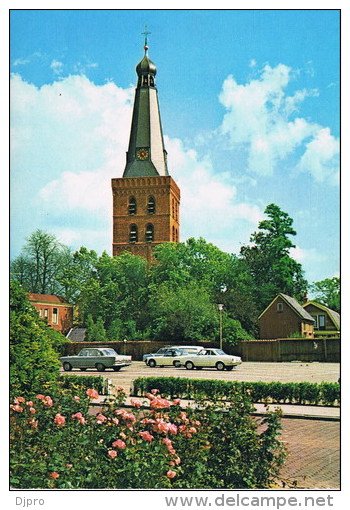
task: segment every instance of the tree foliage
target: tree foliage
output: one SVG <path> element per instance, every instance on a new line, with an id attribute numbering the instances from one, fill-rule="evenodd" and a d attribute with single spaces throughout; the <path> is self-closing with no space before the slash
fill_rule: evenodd
<path id="1" fill-rule="evenodd" d="M 318 282 L 315 282 L 309 286 L 309 290 L 315 295 L 315 301 L 320 303 L 335 311 L 340 312 L 340 277 L 334 277 L 332 278 L 328 278 Z"/>
<path id="2" fill-rule="evenodd" d="M 158 338 L 158 339 L 195 341 L 200 339 L 217 340 L 219 329 L 218 303 L 224 304 L 223 321 L 224 340 L 234 342 L 240 338 L 250 338 L 258 334 L 257 318 L 261 312 L 280 291 L 301 301 L 307 287 L 302 268 L 290 255 L 291 248 L 295 247 L 292 240 L 296 233 L 293 227 L 293 219 L 275 204 L 269 204 L 265 210 L 266 218 L 258 224 L 258 230 L 251 235 L 250 244 L 242 247 L 238 256 L 224 252 L 202 238 L 197 239 L 191 238 L 182 243 L 165 243 L 154 248 L 154 261 L 149 265 L 144 258 L 125 252 L 113 258 L 105 252 L 100 255 L 84 246 L 74 253 L 50 234 L 37 230 L 28 239 L 20 255 L 11 263 L 11 275 L 27 292 L 52 293 L 60 295 L 75 305 L 75 318 L 77 324 L 88 326 L 88 339 L 104 338 L 116 340 Z M 337 311 L 339 300 L 338 281 L 331 279 L 314 283 L 313 289 L 321 302 Z"/>
<path id="3" fill-rule="evenodd" d="M 25 392 L 42 390 L 43 386 L 47 383 L 57 380 L 60 364 L 58 350 L 65 340 L 64 336 L 48 327 L 43 320 L 38 317 L 36 310 L 32 307 L 27 299 L 25 292 L 17 282 L 11 282 L 10 295 L 10 377 L 11 391 L 16 391 Z"/>
<path id="4" fill-rule="evenodd" d="M 284 293 L 300 300 L 305 292 L 307 285 L 301 265 L 290 256 L 290 249 L 296 247 L 288 236 L 295 236 L 296 232 L 293 227 L 293 219 L 275 204 L 269 204 L 264 211 L 268 218 L 258 224 L 259 231 L 253 233 L 250 239 L 250 245 L 241 247 L 240 256 L 246 263 L 255 285 L 256 301 L 261 312 L 273 298 L 280 292 Z"/>

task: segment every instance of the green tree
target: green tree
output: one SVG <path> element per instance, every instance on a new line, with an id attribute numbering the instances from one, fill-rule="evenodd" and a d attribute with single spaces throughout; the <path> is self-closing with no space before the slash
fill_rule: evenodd
<path id="1" fill-rule="evenodd" d="M 261 312 L 279 291 L 285 293 L 300 300 L 305 292 L 307 285 L 301 265 L 290 256 L 290 249 L 295 246 L 288 236 L 296 236 L 296 231 L 292 228 L 293 220 L 275 204 L 269 204 L 264 211 L 268 218 L 258 224 L 259 231 L 252 234 L 249 246 L 243 246 L 240 251 L 240 256 L 245 262 L 254 281 L 257 305 Z"/>
<path id="2" fill-rule="evenodd" d="M 65 340 L 64 336 L 48 327 L 44 321 L 38 317 L 36 310 L 30 305 L 25 292 L 18 282 L 12 281 L 10 287 L 10 383 L 12 392 L 19 392 L 42 391 L 44 386 L 57 380 L 60 366 L 58 350 Z"/>
<path id="3" fill-rule="evenodd" d="M 332 278 L 327 278 L 318 282 L 315 282 L 309 286 L 309 290 L 315 295 L 315 301 L 326 306 L 335 311 L 340 312 L 340 277 L 334 277 Z"/>
<path id="4" fill-rule="evenodd" d="M 89 314 L 86 321 L 86 331 L 85 340 L 88 341 L 105 342 L 107 339 L 106 331 L 104 327 L 103 321 L 101 317 L 98 317 L 96 321 L 94 321 L 91 314 Z"/>
<path id="5" fill-rule="evenodd" d="M 100 317 L 106 330 L 114 336 L 117 330 L 118 323 L 118 334 L 128 338 L 132 335 L 140 336 L 138 332 L 147 326 L 148 277 L 147 270 L 147 262 L 142 258 L 126 252 L 116 257 L 111 257 L 105 252 L 93 261 L 93 267 L 88 278 L 82 283 L 81 290 L 77 300 L 80 321 L 85 324 L 90 313 L 94 322 Z"/>
<path id="6" fill-rule="evenodd" d="M 55 236 L 38 229 L 28 237 L 20 255 L 11 262 L 11 279 L 19 281 L 23 288 L 29 292 L 44 294 L 59 294 L 66 298 L 72 297 L 69 288 L 69 282 L 67 278 L 72 262 L 72 255 L 70 249 L 58 241 Z"/>

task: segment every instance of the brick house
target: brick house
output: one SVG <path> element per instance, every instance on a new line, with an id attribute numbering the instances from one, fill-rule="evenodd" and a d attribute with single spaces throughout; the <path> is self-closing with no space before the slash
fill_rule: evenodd
<path id="1" fill-rule="evenodd" d="M 48 325 L 63 334 L 65 334 L 72 328 L 73 320 L 73 305 L 68 303 L 61 297 L 54 295 L 45 294 L 29 293 L 28 298 L 30 302 L 38 311 L 39 317 L 47 321 Z"/>
<path id="2" fill-rule="evenodd" d="M 260 336 L 261 339 L 267 339 L 286 338 L 295 335 L 301 335 L 306 338 L 314 338 L 314 319 L 307 310 L 302 307 L 295 299 L 287 295 L 280 293 L 276 297 L 261 314 L 258 319 L 259 320 Z"/>
<path id="3" fill-rule="evenodd" d="M 307 301 L 302 307 L 312 316 L 315 321 L 314 325 L 315 335 L 320 337 L 331 336 L 340 336 L 340 317 L 339 313 L 323 305 L 316 302 L 311 301 Z"/>

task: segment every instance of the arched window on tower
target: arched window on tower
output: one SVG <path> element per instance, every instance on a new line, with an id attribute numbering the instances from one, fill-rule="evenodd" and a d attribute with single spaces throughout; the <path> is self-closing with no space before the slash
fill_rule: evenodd
<path id="1" fill-rule="evenodd" d="M 130 225 L 129 236 L 129 242 L 132 243 L 138 242 L 138 230 L 137 225 L 133 224 Z"/>
<path id="2" fill-rule="evenodd" d="M 129 202 L 128 209 L 129 215 L 135 215 L 137 212 L 137 203 L 135 197 L 131 197 L 129 198 Z"/>
<path id="3" fill-rule="evenodd" d="M 149 214 L 155 214 L 155 200 L 153 196 L 150 196 L 148 199 L 147 207 L 148 213 Z"/>
<path id="4" fill-rule="evenodd" d="M 172 226 L 172 241 L 175 242 L 176 240 L 175 228 L 176 227 Z"/>
<path id="5" fill-rule="evenodd" d="M 145 233 L 146 242 L 153 242 L 154 240 L 154 226 L 151 224 L 147 224 L 146 229 L 146 235 Z"/>

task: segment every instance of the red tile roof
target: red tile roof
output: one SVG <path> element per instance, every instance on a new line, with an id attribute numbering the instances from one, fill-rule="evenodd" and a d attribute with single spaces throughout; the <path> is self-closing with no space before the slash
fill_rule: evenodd
<path id="1" fill-rule="evenodd" d="M 29 301 L 33 302 L 56 303 L 66 303 L 66 302 L 63 298 L 59 296 L 46 294 L 28 293 L 28 297 Z"/>

